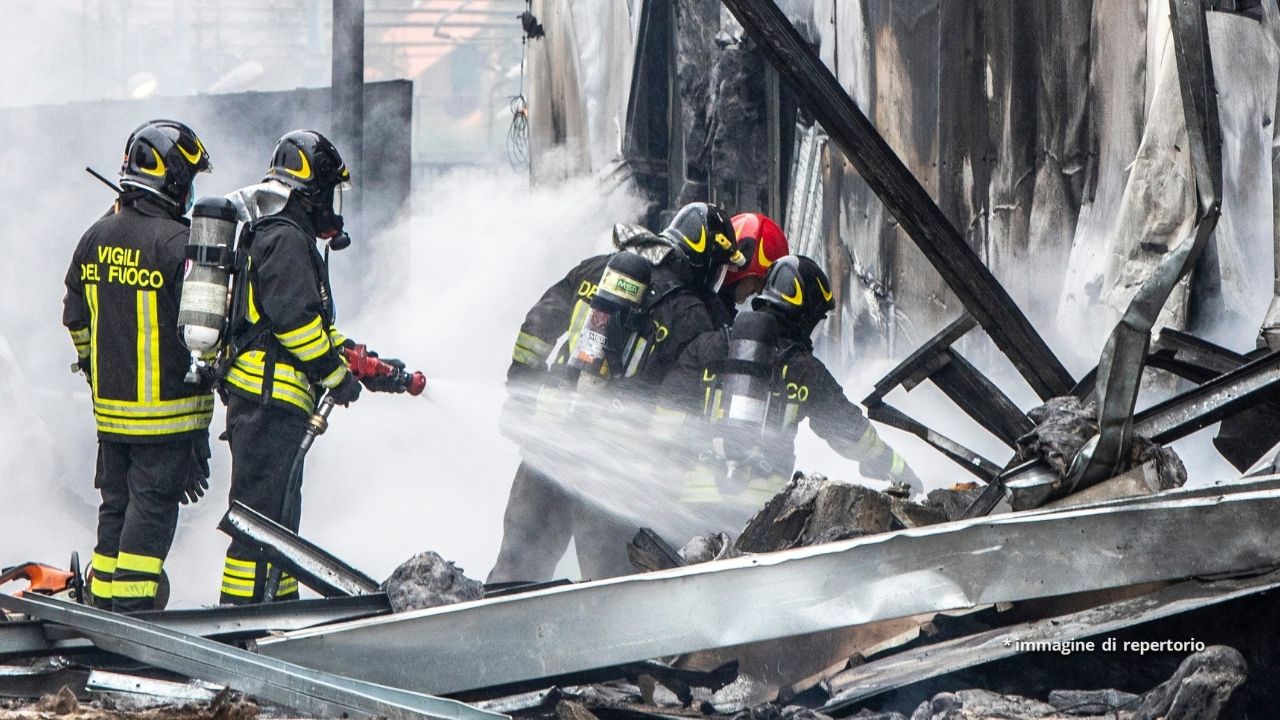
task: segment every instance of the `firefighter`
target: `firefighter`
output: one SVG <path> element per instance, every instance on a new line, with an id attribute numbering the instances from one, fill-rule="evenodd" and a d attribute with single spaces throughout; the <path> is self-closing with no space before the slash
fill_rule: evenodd
<path id="1" fill-rule="evenodd" d="M 720 301 L 719 305 L 713 305 L 713 319 L 717 327 L 727 327 L 731 324 L 739 306 L 761 290 L 769 267 L 778 259 L 790 253 L 789 243 L 782 229 L 769 217 L 760 213 L 741 213 L 733 217 L 732 221 L 738 240 L 740 250 L 748 261 L 746 267 L 729 270 L 717 295 Z"/>
<path id="2" fill-rule="evenodd" d="M 614 229 L 617 252 L 640 254 L 653 265 L 643 304 L 643 331 L 637 335 L 628 364 L 610 379 L 632 401 L 649 402 L 689 341 L 715 328 L 711 310 L 729 267 L 743 268 L 747 261 L 738 248 L 731 219 L 721 208 L 707 203 L 692 203 L 680 209 L 660 236 L 631 225 Z M 626 538 L 614 543 L 619 527 L 616 521 L 569 490 L 537 465 L 565 465 L 581 458 L 566 457 L 565 450 L 545 441 L 549 433 L 544 430 L 542 440 L 525 434 L 521 440 L 525 457 L 516 473 L 505 514 L 503 543 L 488 582 L 548 580 L 572 537 L 576 537 L 582 576 L 599 578 L 624 571 Z M 507 428 L 525 423 L 547 425 L 563 418 L 547 417 L 546 408 L 565 402 L 558 379 L 583 328 L 599 283 L 614 254 L 602 254 L 583 261 L 544 293 L 528 314 L 517 336 L 507 383 L 511 400 L 504 412 Z M 553 374 L 548 372 L 548 362 L 559 339 L 568 336 L 553 364 Z M 537 410 L 528 409 L 537 397 Z"/>
<path id="3" fill-rule="evenodd" d="M 78 357 L 77 366 L 89 382 L 99 443 L 95 484 L 102 494 L 89 593 L 94 606 L 121 612 L 154 609 L 165 561 L 175 534 L 180 503 L 197 501 L 207 487 L 209 449 L 208 428 L 214 407 L 209 383 L 185 383 L 189 356 L 176 331 L 189 222 L 183 217 L 193 203 L 195 175 L 210 170 L 209 156 L 197 135 L 183 123 L 156 119 L 138 127 L 129 138 L 119 177 L 122 191 L 111 211 L 94 223 L 79 241 L 66 276 L 63 321 L 71 334 Z"/>
<path id="4" fill-rule="evenodd" d="M 301 130 L 285 134 L 275 146 L 264 182 L 265 189 L 285 200 L 277 212 L 260 216 L 249 224 L 239 243 L 243 265 L 239 266 L 230 323 L 228 355 L 222 386 L 227 407 L 227 438 L 232 452 L 231 501 L 239 501 L 296 532 L 299 526 L 301 477 L 290 479 L 293 461 L 318 397 L 326 392 L 338 403 L 345 406 L 359 398 L 362 384 L 348 371 L 340 349 L 352 343 L 335 328 L 335 312 L 326 259 L 317 249 L 318 239 L 340 248 L 350 241 L 343 232 L 342 197 L 352 177 L 334 145 L 317 131 Z M 270 566 L 256 549 L 234 540 L 226 553 L 221 589 L 222 604 L 260 603 Z M 297 599 L 297 579 L 282 573 L 274 600 Z"/>
<path id="5" fill-rule="evenodd" d="M 719 507 L 737 522 L 750 516 L 786 485 L 795 463 L 794 440 L 799 423 L 807 417 L 814 432 L 844 457 L 857 461 L 864 476 L 892 482 L 904 482 L 918 489 L 921 484 L 901 456 L 885 443 L 821 361 L 814 356 L 811 334 L 834 306 L 829 278 L 811 258 L 789 255 L 770 266 L 762 292 L 752 303 L 754 312 L 740 314 L 729 333 L 709 333 L 691 343 L 664 384 L 660 397 L 665 401 L 654 411 L 653 430 L 661 439 L 702 438 L 703 446 L 692 449 L 694 469 L 687 473 L 680 494 L 681 503 Z M 705 421 L 700 431 L 688 429 L 695 416 Z"/>

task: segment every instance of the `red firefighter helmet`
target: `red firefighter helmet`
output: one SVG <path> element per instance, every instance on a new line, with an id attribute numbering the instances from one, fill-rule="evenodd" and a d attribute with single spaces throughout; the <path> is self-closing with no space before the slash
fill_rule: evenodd
<path id="1" fill-rule="evenodd" d="M 775 261 L 790 253 L 789 243 L 783 231 L 772 219 L 761 213 L 742 213 L 733 217 L 732 222 L 738 237 L 740 250 L 748 260 L 748 264 L 741 269 L 730 270 L 724 281 L 724 286 L 730 286 L 747 277 L 755 277 L 764 278 Z"/>

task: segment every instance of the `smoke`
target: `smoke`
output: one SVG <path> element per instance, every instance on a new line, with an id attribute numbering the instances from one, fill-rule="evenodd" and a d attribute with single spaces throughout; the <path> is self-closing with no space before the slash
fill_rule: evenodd
<path id="1" fill-rule="evenodd" d="M 510 484 L 519 459 L 516 446 L 498 433 L 499 411 L 507 395 L 503 387 L 517 331 L 526 313 L 544 291 L 584 257 L 608 250 L 612 224 L 635 221 L 643 207 L 625 187 L 610 193 L 591 177 L 529 189 L 524 180 L 503 172 L 472 170 L 447 174 L 413 200 L 414 214 L 407 220 L 412 240 L 409 256 L 372 238 L 373 277 L 360 282 L 372 292 L 358 312 L 338 322 L 345 333 L 388 357 L 396 357 L 428 375 L 428 387 L 423 396 L 365 394 L 352 407 L 335 409 L 328 434 L 318 439 L 308 459 L 301 533 L 378 578 L 389 574 L 398 563 L 425 549 L 434 550 L 463 566 L 471 577 L 483 577 L 493 562 L 501 537 L 501 520 Z M 352 295 L 341 257 L 335 254 L 332 267 L 339 302 Z M 382 283 L 381 278 L 404 277 L 402 282 Z"/>

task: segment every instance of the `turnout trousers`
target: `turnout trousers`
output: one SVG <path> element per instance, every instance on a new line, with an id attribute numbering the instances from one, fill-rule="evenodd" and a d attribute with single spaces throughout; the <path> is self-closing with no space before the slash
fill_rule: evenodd
<path id="1" fill-rule="evenodd" d="M 497 560 L 487 579 L 487 583 L 520 582 L 538 582 L 550 580 L 559 561 L 567 549 L 572 536 L 571 514 L 575 499 L 551 477 L 536 469 L 528 461 L 522 461 L 516 472 L 504 516 L 503 538 Z"/>
<path id="2" fill-rule="evenodd" d="M 486 581 L 490 583 L 513 582 L 538 582 L 550 580 L 571 539 L 575 542 L 582 579 L 600 579 L 635 573 L 627 558 L 626 545 L 639 529 L 587 499 L 564 487 L 561 483 L 524 461 L 517 470 L 504 515 L 504 531 L 499 555 Z"/>
<path id="3" fill-rule="evenodd" d="M 193 433 L 172 441 L 152 443 L 129 443 L 100 440 L 95 483 L 102 497 L 98 515 L 97 540 L 92 561 L 93 575 L 89 596 L 95 606 L 120 612 L 148 611 L 155 607 L 164 563 L 174 538 L 183 491 L 195 476 L 208 478 L 208 433 Z"/>
<path id="4" fill-rule="evenodd" d="M 299 529 L 301 486 L 300 477 L 292 494 L 294 512 L 287 519 L 284 514 L 292 464 L 306 430 L 306 418 L 257 398 L 247 398 L 231 393 L 227 399 L 227 430 L 224 438 L 229 441 L 232 459 L 232 474 L 229 501 L 238 501 L 295 532 Z M 270 564 L 255 547 L 233 540 L 226 553 L 220 596 L 221 604 L 248 604 L 261 602 Z M 299 598 L 297 579 L 282 573 L 275 600 L 291 600 Z"/>

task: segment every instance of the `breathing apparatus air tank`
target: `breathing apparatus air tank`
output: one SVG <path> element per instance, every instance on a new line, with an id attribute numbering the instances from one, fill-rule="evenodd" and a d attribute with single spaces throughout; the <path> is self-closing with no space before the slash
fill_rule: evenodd
<path id="1" fill-rule="evenodd" d="M 652 264 L 636 253 L 620 252 L 613 255 L 607 265 L 590 304 L 589 310 L 569 356 L 568 366 L 578 372 L 578 390 L 593 390 L 606 383 L 612 376 L 624 374 L 636 345 L 637 329 L 631 321 L 633 316 L 642 306 L 652 275 Z"/>
<path id="2" fill-rule="evenodd" d="M 237 224 L 237 210 L 231 201 L 222 197 L 205 197 L 194 203 L 179 309 L 178 322 L 181 339 L 191 354 L 191 365 L 184 380 L 190 384 L 200 380 L 199 369 L 205 365 L 201 358 L 216 350 L 222 338 L 226 323 L 234 241 Z"/>
<path id="3" fill-rule="evenodd" d="M 768 417 L 775 350 L 779 333 L 776 317 L 766 312 L 748 311 L 737 315 L 730 333 L 727 356 L 720 370 L 720 385 L 723 416 L 717 423 L 716 443 L 723 452 L 729 477 L 758 450 Z"/>

